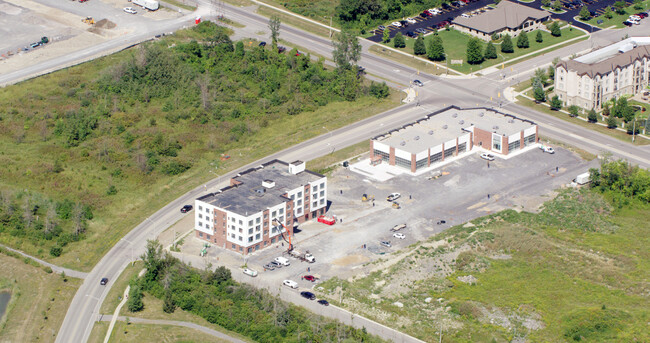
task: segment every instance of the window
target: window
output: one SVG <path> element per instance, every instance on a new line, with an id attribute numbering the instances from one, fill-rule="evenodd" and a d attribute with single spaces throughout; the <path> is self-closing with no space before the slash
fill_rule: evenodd
<path id="1" fill-rule="evenodd" d="M 232 249 L 236 249 L 236 245 L 234 244 L 232 244 Z"/>
<path id="2" fill-rule="evenodd" d="M 264 219 L 267 219 L 268 217 L 268 212 L 266 213 L 264 213 Z"/>
<path id="3" fill-rule="evenodd" d="M 205 210 L 206 213 L 209 213 L 209 209 L 207 207 Z"/>
<path id="4" fill-rule="evenodd" d="M 492 147 L 494 150 L 501 151 L 501 136 L 497 135 L 493 135 L 492 140 Z"/>
<path id="5" fill-rule="evenodd" d="M 322 189 L 320 192 L 320 197 L 324 197 L 324 192 Z"/>
<path id="6" fill-rule="evenodd" d="M 428 162 L 428 158 L 426 157 L 418 161 L 416 161 L 416 170 L 427 166 Z"/>
<path id="7" fill-rule="evenodd" d="M 297 203 L 298 206 L 301 206 L 302 204 L 302 199 L 299 199 Z"/>
<path id="8" fill-rule="evenodd" d="M 294 200 L 295 200 L 295 194 L 293 194 L 292 196 L 291 194 L 291 199 Z"/>
<path id="9" fill-rule="evenodd" d="M 284 209 L 282 208 L 279 209 L 279 213 L 281 216 L 284 212 Z"/>
<path id="10" fill-rule="evenodd" d="M 243 241 L 243 237 L 241 236 L 239 236 L 238 239 L 239 241 Z"/>
<path id="11" fill-rule="evenodd" d="M 251 227 L 248 231 L 249 236 L 250 235 L 253 234 L 253 230 Z"/>
<path id="12" fill-rule="evenodd" d="M 315 192 L 318 190 L 318 185 L 314 185 L 312 188 L 312 191 Z"/>
<path id="13" fill-rule="evenodd" d="M 297 215 L 301 215 L 302 213 L 302 208 L 298 208 L 300 209 L 297 209 Z"/>
<path id="14" fill-rule="evenodd" d="M 383 161 L 387 162 L 390 160 L 390 156 L 389 153 L 387 153 L 374 149 L 374 151 L 373 151 L 375 156 L 379 156 L 382 160 Z"/>
<path id="15" fill-rule="evenodd" d="M 258 235 L 257 233 L 255 239 L 258 240 L 262 237 L 261 236 L 258 232 Z"/>
<path id="16" fill-rule="evenodd" d="M 239 225 L 243 225 L 243 222 L 240 218 L 239 223 Z"/>
<path id="17" fill-rule="evenodd" d="M 317 206 L 317 202 L 315 201 L 314 200 L 312 207 L 316 207 Z"/>
<path id="18" fill-rule="evenodd" d="M 236 236 L 233 232 L 231 235 L 231 238 L 236 239 Z"/>
<path id="19" fill-rule="evenodd" d="M 442 160 L 442 152 L 438 152 L 440 153 L 436 153 L 430 156 L 430 160 L 432 164 L 435 162 Z"/>
<path id="20" fill-rule="evenodd" d="M 276 217 L 276 211 L 273 211 L 271 216 L 274 217 Z"/>
<path id="21" fill-rule="evenodd" d="M 210 238 L 210 235 L 206 235 L 206 237 L 209 241 Z"/>
<path id="22" fill-rule="evenodd" d="M 203 223 L 201 222 L 199 222 L 199 227 L 203 227 Z"/>
<path id="23" fill-rule="evenodd" d="M 210 217 L 205 216 L 207 217 L 205 218 L 207 222 L 208 221 L 209 222 L 211 220 Z"/>
<path id="24" fill-rule="evenodd" d="M 465 152 L 466 150 L 466 143 L 461 143 L 460 145 L 459 143 L 458 150 L 459 154 Z"/>
<path id="25" fill-rule="evenodd" d="M 320 200 L 320 205 L 324 205 L 324 200 L 322 197 Z"/>
<path id="26" fill-rule="evenodd" d="M 248 226 L 253 226 L 253 220 L 250 220 L 248 224 Z"/>
<path id="27" fill-rule="evenodd" d="M 271 242 L 272 244 L 276 242 L 276 238 L 275 237 L 271 239 Z"/>
<path id="28" fill-rule="evenodd" d="M 243 231 L 241 227 L 239 229 L 239 233 L 242 233 Z"/>
<path id="29" fill-rule="evenodd" d="M 530 136 L 525 137 L 524 141 L 524 145 L 527 146 L 535 143 L 535 134 L 528 135 Z"/>
<path id="30" fill-rule="evenodd" d="M 236 221 L 234 217 L 231 217 L 231 221 L 234 223 L 236 223 Z"/>
<path id="31" fill-rule="evenodd" d="M 257 232 L 259 232 L 261 228 L 260 224 L 259 226 L 258 224 L 255 229 L 256 229 Z"/>
<path id="32" fill-rule="evenodd" d="M 411 161 L 406 159 L 395 156 L 395 165 L 400 167 L 405 168 L 410 170 L 411 166 Z"/>
<path id="33" fill-rule="evenodd" d="M 300 198 L 302 197 L 302 191 L 299 191 L 297 197 Z"/>
<path id="34" fill-rule="evenodd" d="M 198 215 L 198 218 L 202 219 L 200 218 L 202 218 L 202 214 L 200 212 Z"/>
<path id="35" fill-rule="evenodd" d="M 199 206 L 199 210 L 202 211 L 203 210 L 202 206 Z"/>
<path id="36" fill-rule="evenodd" d="M 512 142 L 508 144 L 508 148 L 509 152 L 513 151 L 519 148 L 520 148 L 520 141 L 518 140 L 513 142 Z"/>
<path id="37" fill-rule="evenodd" d="M 325 187 L 324 182 L 320 184 L 320 188 L 323 189 Z"/>
<path id="38" fill-rule="evenodd" d="M 257 217 L 256 220 L 256 224 L 259 224 L 261 220 L 260 217 Z"/>
<path id="39" fill-rule="evenodd" d="M 253 238 L 251 235 L 249 238 L 248 236 L 248 240 L 249 244 L 251 242 L 253 242 Z"/>
<path id="40" fill-rule="evenodd" d="M 243 247 L 240 246 L 239 249 L 240 252 L 243 251 Z"/>
<path id="41" fill-rule="evenodd" d="M 202 237 L 203 237 L 203 233 L 201 232 L 199 232 L 199 236 Z"/>

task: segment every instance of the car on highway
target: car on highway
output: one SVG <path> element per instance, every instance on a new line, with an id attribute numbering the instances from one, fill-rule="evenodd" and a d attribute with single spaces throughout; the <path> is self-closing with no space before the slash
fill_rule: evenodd
<path id="1" fill-rule="evenodd" d="M 315 294 L 311 292 L 307 291 L 304 291 L 300 293 L 302 297 L 306 298 L 310 300 L 315 300 L 316 298 Z"/>
<path id="2" fill-rule="evenodd" d="M 191 205 L 185 205 L 181 208 L 180 212 L 182 213 L 186 213 L 192 210 L 193 208 L 193 206 Z"/>
<path id="3" fill-rule="evenodd" d="M 396 27 L 400 27 L 403 25 L 398 21 L 394 21 L 396 22 L 392 22 L 391 25 Z"/>
<path id="4" fill-rule="evenodd" d="M 413 81 L 413 84 L 420 87 L 423 87 L 424 84 L 419 80 L 418 81 L 417 79 Z"/>
<path id="5" fill-rule="evenodd" d="M 487 153 L 482 153 L 480 156 L 481 158 L 489 161 L 493 161 L 495 159 L 494 155 Z"/>
<path id="6" fill-rule="evenodd" d="M 123 11 L 130 14 L 137 14 L 137 10 L 132 7 L 126 7 L 122 9 L 124 10 Z"/>
<path id="7" fill-rule="evenodd" d="M 392 247 L 391 242 L 389 241 L 380 241 L 380 243 L 381 245 L 389 248 Z"/>
<path id="8" fill-rule="evenodd" d="M 388 195 L 387 200 L 387 201 L 391 202 L 400 198 L 401 196 L 401 194 L 399 193 L 392 193 Z"/>
<path id="9" fill-rule="evenodd" d="M 393 237 L 400 239 L 405 239 L 406 236 L 404 234 L 400 233 L 395 233 L 394 232 Z"/>
<path id="10" fill-rule="evenodd" d="M 100 280 L 100 285 L 106 285 L 108 282 L 108 278 L 105 277 Z"/>
<path id="11" fill-rule="evenodd" d="M 306 275 L 302 277 L 304 278 L 303 279 L 311 282 L 315 282 L 317 278 L 312 275 Z"/>
<path id="12" fill-rule="evenodd" d="M 406 21 L 411 24 L 414 24 L 418 22 L 414 19 L 415 18 L 410 17 L 405 19 L 407 20 Z"/>
<path id="13" fill-rule="evenodd" d="M 320 300 L 316 301 L 320 304 L 324 306 L 329 306 L 329 302 L 327 300 L 321 299 Z"/>
<path id="14" fill-rule="evenodd" d="M 243 273 L 252 277 L 256 277 L 258 274 L 258 272 L 252 269 L 246 268 L 244 268 L 243 271 Z"/>
<path id="15" fill-rule="evenodd" d="M 290 280 L 284 280 L 283 282 L 283 286 L 284 285 L 293 289 L 294 289 L 298 288 L 298 284 L 294 281 Z"/>

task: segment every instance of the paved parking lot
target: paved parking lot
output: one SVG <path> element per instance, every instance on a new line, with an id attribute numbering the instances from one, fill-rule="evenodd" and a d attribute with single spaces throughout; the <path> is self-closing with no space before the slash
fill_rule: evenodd
<path id="1" fill-rule="evenodd" d="M 316 258 L 316 263 L 311 264 L 290 258 L 291 266 L 265 272 L 263 266 L 287 250 L 287 243 L 280 244 L 245 257 L 214 247 L 208 248 L 208 256 L 203 258 L 215 264 L 225 264 L 235 270 L 245 264 L 260 272 L 257 282 L 267 287 L 279 287 L 284 279 L 291 279 L 299 283 L 301 288 L 310 288 L 317 284 L 301 280 L 301 276 L 309 274 L 325 279 L 335 276 L 346 278 L 370 272 L 371 267 L 363 264 L 382 258 L 389 259 L 397 251 L 417 241 L 423 240 L 454 225 L 507 208 L 514 208 L 535 211 L 556 188 L 569 183 L 577 175 L 597 165 L 598 161 L 586 162 L 570 151 L 558 148 L 553 156 L 536 149 L 507 160 L 494 160 L 489 165 L 476 154 L 442 167 L 443 177 L 429 181 L 430 174 L 416 176 L 400 175 L 382 183 L 366 179 L 363 175 L 341 168 L 334 172 L 328 181 L 331 205 L 328 213 L 336 215 L 340 221 L 333 226 L 312 222 L 301 224 L 294 235 L 294 247 L 302 251 L 309 250 Z M 190 255 L 197 255 L 203 243 L 191 235 L 181 249 Z M 391 192 L 399 192 L 401 209 L 394 209 L 385 199 Z M 392 237 L 391 227 L 406 222 L 407 228 L 401 231 L 407 238 L 399 239 Z M 361 196 L 365 193 L 375 197 L 374 206 L 372 202 L 361 202 Z M 380 245 L 379 240 L 390 240 L 393 247 L 387 248 Z M 445 220 L 446 224 L 436 224 L 441 220 Z"/>

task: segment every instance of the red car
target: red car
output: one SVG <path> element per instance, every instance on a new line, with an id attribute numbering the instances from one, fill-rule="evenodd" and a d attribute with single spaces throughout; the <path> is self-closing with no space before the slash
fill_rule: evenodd
<path id="1" fill-rule="evenodd" d="M 644 12 L 639 12 L 641 13 L 637 13 L 636 15 L 643 19 L 644 18 L 648 17 L 648 14 Z"/>
<path id="2" fill-rule="evenodd" d="M 425 11 L 421 13 L 420 16 L 423 17 L 427 17 L 432 16 L 431 13 L 427 12 L 429 11 Z"/>
<path id="3" fill-rule="evenodd" d="M 316 280 L 316 278 L 312 275 L 305 275 L 307 276 L 303 276 L 303 279 L 308 281 L 315 282 Z"/>

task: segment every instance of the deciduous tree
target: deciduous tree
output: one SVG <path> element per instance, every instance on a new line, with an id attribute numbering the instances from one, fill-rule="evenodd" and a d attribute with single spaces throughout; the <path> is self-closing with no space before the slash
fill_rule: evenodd
<path id="1" fill-rule="evenodd" d="M 271 32 L 271 39 L 274 50 L 277 48 L 277 44 L 279 37 L 280 33 L 281 23 L 280 18 L 276 16 L 272 16 L 269 21 L 269 28 Z"/>
<path id="2" fill-rule="evenodd" d="M 556 94 L 551 100 L 550 104 L 551 108 L 552 109 L 556 110 L 560 110 L 562 107 L 562 102 Z"/>
<path id="3" fill-rule="evenodd" d="M 442 39 L 439 35 L 434 35 L 429 41 L 429 45 L 427 51 L 427 57 L 432 60 L 437 61 L 442 61 L 446 58 L 443 44 Z"/>
<path id="4" fill-rule="evenodd" d="M 555 21 L 551 24 L 550 29 L 552 36 L 558 37 L 562 35 L 561 30 L 559 25 L 557 21 Z"/>
<path id="5" fill-rule="evenodd" d="M 467 44 L 467 50 L 466 54 L 467 62 L 471 64 L 478 64 L 482 63 L 484 59 L 481 47 L 479 38 L 470 38 Z"/>
<path id="6" fill-rule="evenodd" d="M 528 34 L 524 31 L 522 31 L 519 35 L 517 39 L 517 46 L 518 48 L 522 48 L 524 49 L 529 48 L 529 41 L 527 35 Z"/>
<path id="7" fill-rule="evenodd" d="M 426 54 L 426 50 L 424 38 L 420 33 L 414 43 L 414 54 L 417 55 L 424 55 Z"/>
<path id="8" fill-rule="evenodd" d="M 333 52 L 333 58 L 339 70 L 349 70 L 359 61 L 361 54 L 361 47 L 355 33 L 352 31 L 345 29 L 335 36 L 337 37 L 333 42 L 334 47 Z"/>

